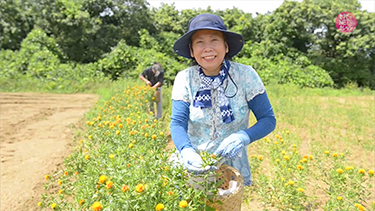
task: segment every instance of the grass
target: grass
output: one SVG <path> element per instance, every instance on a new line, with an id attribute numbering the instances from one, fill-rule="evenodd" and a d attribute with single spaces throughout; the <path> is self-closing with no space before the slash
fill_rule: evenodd
<path id="1" fill-rule="evenodd" d="M 279 172 L 275 171 L 277 167 L 273 159 L 277 154 L 273 147 L 273 141 L 280 140 L 274 137 L 282 137 L 289 146 L 293 144 L 299 155 L 313 155 L 315 159 L 314 165 L 310 167 L 310 175 L 305 175 L 306 182 L 305 186 L 307 198 L 303 198 L 305 210 L 310 207 L 319 210 L 329 210 L 337 205 L 334 201 L 339 191 L 333 191 L 330 183 L 335 183 L 337 178 L 333 178 L 330 182 L 329 168 L 337 168 L 335 165 L 350 166 L 366 169 L 375 170 L 375 148 L 374 141 L 375 107 L 374 92 L 367 89 L 361 91 L 354 86 L 339 90 L 330 88 L 316 89 L 303 89 L 290 85 L 269 84 L 266 88 L 277 119 L 277 128 L 269 136 L 271 143 L 264 139 L 258 140 L 248 147 L 249 157 L 253 155 L 262 155 L 264 159 L 257 167 L 252 166 L 255 185 L 246 189 L 246 201 L 250 205 L 243 204 L 244 210 L 249 210 L 282 209 L 281 205 L 277 206 L 270 195 L 263 196 L 260 192 L 261 186 L 267 188 L 276 183 Z M 84 86 L 76 84 L 80 89 L 76 91 L 73 85 L 70 89 L 54 91 L 46 90 L 44 85 L 35 85 L 34 82 L 24 83 L 25 86 L 2 86 L 1 91 L 28 91 L 70 93 L 80 92 L 100 94 L 102 103 L 107 100 L 130 83 L 141 83 L 121 80 L 116 82 L 97 84 L 88 84 Z M 163 87 L 163 121 L 165 125 L 166 134 L 168 134 L 171 111 L 171 95 L 172 87 Z M 375 189 L 371 186 L 365 186 L 370 189 L 364 192 L 371 194 L 362 201 L 368 210 L 371 210 L 371 205 L 375 200 Z M 332 158 L 332 153 L 345 154 L 345 158 L 339 162 Z M 355 201 L 350 201 L 344 206 L 351 206 L 350 210 L 359 199 Z M 353 190 L 355 194 L 352 198 L 348 196 L 353 193 L 348 193 L 346 200 L 354 199 L 358 193 Z M 256 120 L 251 114 L 250 124 L 254 124 Z M 264 189 L 265 193 L 270 193 L 268 189 Z M 329 183 L 322 183 L 325 179 Z M 290 150 L 291 146 L 284 148 Z M 256 165 L 252 161 L 250 165 Z M 276 193 L 282 191 L 276 189 Z"/>

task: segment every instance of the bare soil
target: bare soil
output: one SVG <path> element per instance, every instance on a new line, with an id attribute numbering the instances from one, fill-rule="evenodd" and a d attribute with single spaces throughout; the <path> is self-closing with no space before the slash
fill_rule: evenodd
<path id="1" fill-rule="evenodd" d="M 72 149 L 70 145 L 76 126 L 82 125 L 84 115 L 94 104 L 98 100 L 99 96 L 88 94 L 52 94 L 30 93 L 0 93 L 0 153 L 1 157 L 0 170 L 0 211 L 22 211 L 37 210 L 37 203 L 40 199 L 43 191 L 44 176 L 62 165 L 64 159 L 71 153 Z"/>

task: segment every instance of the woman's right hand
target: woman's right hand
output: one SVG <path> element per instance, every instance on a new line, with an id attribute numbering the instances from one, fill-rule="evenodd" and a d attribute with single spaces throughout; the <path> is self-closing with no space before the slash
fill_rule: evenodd
<path id="1" fill-rule="evenodd" d="M 215 170 L 212 168 L 216 168 L 213 166 L 207 166 L 203 167 L 203 162 L 201 156 L 192 148 L 184 148 L 181 152 L 182 159 L 185 167 L 188 171 L 196 174 L 200 174 L 211 170 Z"/>

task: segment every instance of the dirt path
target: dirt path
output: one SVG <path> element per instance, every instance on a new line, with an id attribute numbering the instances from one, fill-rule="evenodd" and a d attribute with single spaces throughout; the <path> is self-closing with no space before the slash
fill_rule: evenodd
<path id="1" fill-rule="evenodd" d="M 99 96 L 86 94 L 72 94 L 68 95 L 54 94 L 22 93 L 0 93 L 0 152 L 1 158 L 0 169 L 1 179 L 0 190 L 0 211 L 24 211 L 34 210 L 37 208 L 36 204 L 40 199 L 43 188 L 44 176 L 49 173 L 62 163 L 65 157 L 70 154 L 71 150 L 69 146 L 74 130 L 69 126 L 77 125 L 82 119 L 84 115 L 94 104 Z"/>

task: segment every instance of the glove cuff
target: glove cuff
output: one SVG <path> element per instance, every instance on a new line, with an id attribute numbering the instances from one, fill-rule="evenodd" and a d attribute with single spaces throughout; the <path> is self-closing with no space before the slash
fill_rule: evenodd
<path id="1" fill-rule="evenodd" d="M 249 145 L 251 142 L 249 135 L 243 130 L 240 131 L 236 133 L 240 136 L 240 138 L 244 145 L 245 146 Z"/>

